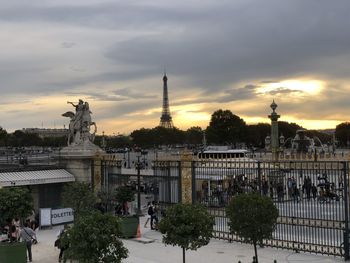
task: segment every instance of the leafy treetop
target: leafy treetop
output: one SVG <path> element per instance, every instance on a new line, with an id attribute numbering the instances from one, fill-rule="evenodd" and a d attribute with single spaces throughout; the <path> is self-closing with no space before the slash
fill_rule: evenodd
<path id="1" fill-rule="evenodd" d="M 135 198 L 134 193 L 129 187 L 125 186 L 120 186 L 122 187 L 117 188 L 115 193 L 115 197 L 118 202 L 122 204 L 126 203 L 127 202 L 132 202 Z"/>
<path id="2" fill-rule="evenodd" d="M 96 196 L 89 185 L 90 184 L 79 182 L 73 182 L 75 183 L 71 183 L 64 186 L 62 197 L 63 206 L 72 208 L 77 216 L 84 212 L 89 211 L 93 209 L 97 201 L 97 197 Z"/>
<path id="3" fill-rule="evenodd" d="M 214 221 L 213 217 L 208 214 L 207 210 L 203 206 L 180 203 L 170 207 L 166 211 L 166 216 L 160 221 L 159 228 L 163 236 L 163 243 L 180 247 L 186 250 L 195 250 L 203 246 L 208 244 L 212 236 Z"/>
<path id="4" fill-rule="evenodd" d="M 5 224 L 6 220 L 10 219 L 11 220 L 16 217 L 21 218 L 19 219 L 24 219 L 32 213 L 33 207 L 33 200 L 32 196 L 27 188 L 23 187 L 6 187 L 0 189 L 0 225 Z"/>
<path id="5" fill-rule="evenodd" d="M 65 250 L 64 257 L 64 261 L 71 260 L 76 260 L 77 262 L 88 263 L 100 262 L 105 263 L 119 263 L 128 256 L 128 250 L 124 247 L 122 242 L 117 237 L 119 233 L 119 219 L 109 214 L 102 214 L 94 211 L 87 214 L 85 214 L 76 219 L 73 227 L 67 230 L 64 234 L 62 238 L 61 244 L 64 248 L 65 246 L 69 247 Z"/>
<path id="6" fill-rule="evenodd" d="M 257 193 L 251 193 L 249 194 L 241 194 L 232 198 L 232 200 L 226 208 L 226 215 L 229 219 L 228 225 L 229 225 L 231 233 L 235 234 L 245 239 L 245 241 L 254 245 L 256 261 L 257 263 L 257 251 L 256 247 L 257 243 L 262 243 L 263 239 L 267 239 L 271 238 L 276 226 L 278 215 L 278 210 L 269 197 L 263 196 Z"/>

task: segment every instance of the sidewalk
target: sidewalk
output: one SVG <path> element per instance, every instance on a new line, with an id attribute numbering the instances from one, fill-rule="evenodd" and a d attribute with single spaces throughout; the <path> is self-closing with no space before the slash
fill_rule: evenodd
<path id="1" fill-rule="evenodd" d="M 182 263 L 182 251 L 179 247 L 166 246 L 161 242 L 162 236 L 158 231 L 154 231 L 149 228 L 144 228 L 145 216 L 141 220 L 141 233 L 143 239 L 152 240 L 153 243 L 144 244 L 133 240 L 123 240 L 124 245 L 129 249 L 129 257 L 122 262 L 127 263 Z M 212 239 L 210 244 L 195 251 L 186 251 L 186 262 L 191 263 L 236 263 L 240 260 L 243 263 L 251 263 L 254 251 L 251 245 L 236 243 L 229 243 L 226 241 Z M 258 248 L 259 263 L 273 263 L 274 258 L 279 263 L 283 262 L 296 263 L 308 262 L 313 263 L 345 262 L 342 258 L 331 257 L 293 252 L 288 250 L 278 250 L 274 248 L 266 248 Z M 39 243 L 33 246 L 33 262 L 38 263 L 49 263 L 58 262 L 58 258 L 59 250 L 53 246 L 57 233 L 63 226 L 58 226 L 51 229 L 39 230 L 38 237 Z"/>

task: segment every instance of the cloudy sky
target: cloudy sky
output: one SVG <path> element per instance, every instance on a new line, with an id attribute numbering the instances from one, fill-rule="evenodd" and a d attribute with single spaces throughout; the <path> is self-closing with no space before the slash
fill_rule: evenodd
<path id="1" fill-rule="evenodd" d="M 108 134 L 127 133 L 141 127 L 152 128 L 159 124 L 162 101 L 162 75 L 165 67 L 168 75 L 169 97 L 171 110 L 175 126 L 185 129 L 191 126 L 207 127 L 212 112 L 220 108 L 229 109 L 248 123 L 268 122 L 267 116 L 271 111 L 269 106 L 274 98 L 279 106 L 277 112 L 282 115 L 281 120 L 298 123 L 306 128 L 334 128 L 339 122 L 349 121 L 350 105 L 349 101 L 350 55 L 350 1 L 308 0 L 133 0 L 51 0 L 0 0 L 0 125 L 9 131 L 26 127 L 62 127 L 70 121 L 60 115 L 73 108 L 66 101 L 76 101 L 80 98 L 88 101 L 100 133 L 105 130 Z"/>

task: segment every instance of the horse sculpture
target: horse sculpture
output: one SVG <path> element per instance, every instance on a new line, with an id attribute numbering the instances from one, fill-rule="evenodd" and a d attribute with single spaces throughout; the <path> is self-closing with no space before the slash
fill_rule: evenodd
<path id="1" fill-rule="evenodd" d="M 70 145 L 75 144 L 79 144 L 85 141 L 94 142 L 95 136 L 97 129 L 96 123 L 91 121 L 91 112 L 89 108 L 89 104 L 87 102 L 83 103 L 80 99 L 78 105 L 71 102 L 67 102 L 73 105 L 76 109 L 76 113 L 69 111 L 61 115 L 70 118 L 69 129 L 67 144 Z M 94 126 L 94 130 L 92 134 L 90 132 L 92 126 Z"/>

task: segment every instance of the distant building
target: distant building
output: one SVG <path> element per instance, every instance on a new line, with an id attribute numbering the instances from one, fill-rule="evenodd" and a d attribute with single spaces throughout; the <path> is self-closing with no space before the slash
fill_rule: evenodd
<path id="1" fill-rule="evenodd" d="M 36 134 L 40 137 L 42 138 L 49 137 L 63 137 L 68 135 L 69 131 L 69 130 L 64 128 L 62 129 L 41 128 L 40 128 L 24 128 L 23 127 L 22 132 L 29 134 Z"/>

